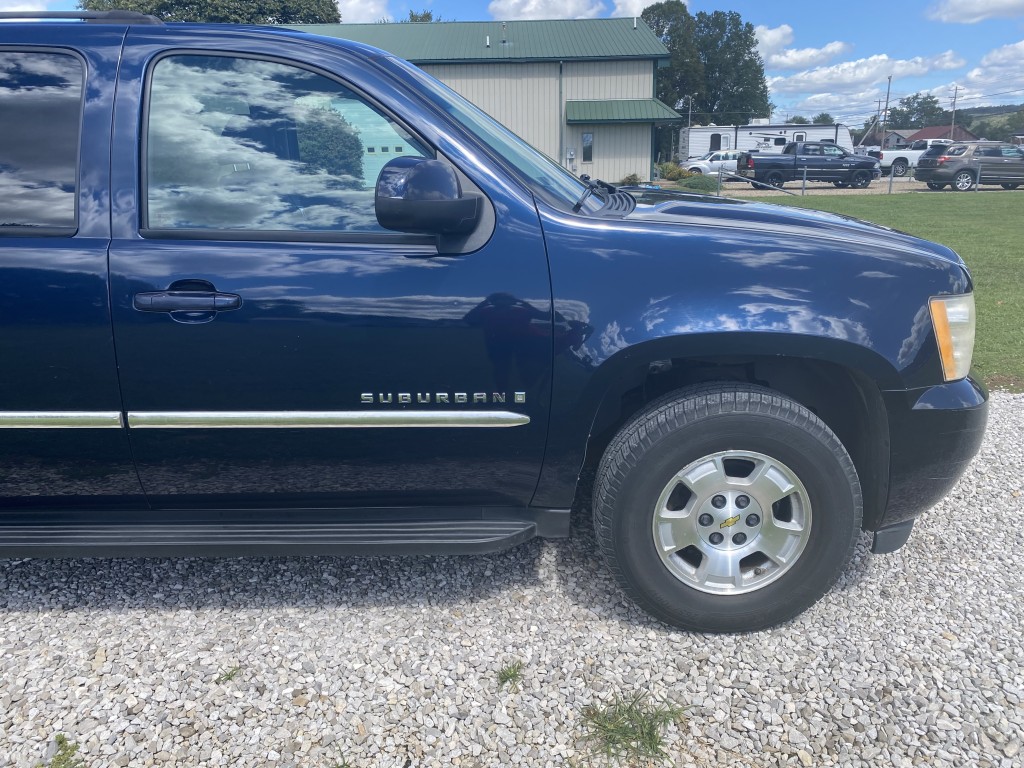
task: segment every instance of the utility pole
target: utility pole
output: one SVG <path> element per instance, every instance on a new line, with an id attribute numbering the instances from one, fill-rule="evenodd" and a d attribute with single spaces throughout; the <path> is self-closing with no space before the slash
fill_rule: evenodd
<path id="1" fill-rule="evenodd" d="M 952 115 L 950 133 L 949 140 L 955 140 L 954 134 L 955 128 L 955 123 L 956 105 L 959 86 L 955 84 L 954 88 L 954 92 L 952 108 Z"/>
<path id="2" fill-rule="evenodd" d="M 885 140 L 885 130 L 890 96 L 892 75 L 890 74 L 888 77 L 887 93 L 885 101 L 885 108 L 882 114 L 882 120 L 881 133 L 882 137 L 881 142 L 881 146 L 884 152 L 885 146 L 884 144 Z"/>

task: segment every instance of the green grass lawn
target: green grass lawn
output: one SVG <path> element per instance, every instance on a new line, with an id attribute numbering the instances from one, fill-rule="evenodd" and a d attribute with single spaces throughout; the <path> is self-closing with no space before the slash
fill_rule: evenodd
<path id="1" fill-rule="evenodd" d="M 919 193 L 894 195 L 816 196 L 793 197 L 777 195 L 756 200 L 840 213 L 871 221 L 947 245 L 959 253 L 968 265 L 974 281 L 978 314 L 977 338 L 974 357 L 974 369 L 990 387 L 1024 392 L 1024 189 L 1009 191 L 994 189 L 976 193 Z"/>

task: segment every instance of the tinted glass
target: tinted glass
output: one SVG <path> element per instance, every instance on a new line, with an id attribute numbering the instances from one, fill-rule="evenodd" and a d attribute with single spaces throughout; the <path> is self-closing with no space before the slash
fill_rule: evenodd
<path id="1" fill-rule="evenodd" d="M 313 72 L 279 63 L 241 58 L 180 55 L 160 60 L 153 71 L 149 102 L 147 168 L 148 227 L 156 229 L 382 232 L 374 212 L 374 190 L 381 167 L 396 155 L 433 156 L 425 146 L 345 86 Z"/>
<path id="2" fill-rule="evenodd" d="M 82 63 L 71 55 L 37 52 L 0 52 L 0 235 L 5 228 L 28 227 L 74 228 L 76 224 L 77 172 L 83 75 Z"/>
<path id="3" fill-rule="evenodd" d="M 960 156 L 964 155 L 967 151 L 968 147 L 965 145 L 959 145 L 957 146 L 953 146 L 945 149 L 944 156 Z"/>
<path id="4" fill-rule="evenodd" d="M 1024 158 L 1024 151 L 1017 147 L 1005 145 L 1000 147 L 1001 156 L 1013 159 L 1020 159 Z"/>

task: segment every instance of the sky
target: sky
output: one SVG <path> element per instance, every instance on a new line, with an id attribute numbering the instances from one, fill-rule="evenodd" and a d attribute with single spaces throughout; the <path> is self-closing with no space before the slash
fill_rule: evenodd
<path id="1" fill-rule="evenodd" d="M 728 2 L 688 0 L 690 13 L 733 10 L 755 26 L 777 120 L 797 114 L 811 117 L 825 110 L 839 121 L 856 127 L 874 116 L 886 95 L 888 76 L 892 76 L 890 100 L 894 105 L 900 98 L 922 91 L 936 96 L 943 108 L 950 109 L 955 92 L 958 107 L 1024 103 L 1024 0 L 905 0 L 901 3 L 865 0 L 859 2 L 735 0 Z M 639 15 L 649 2 L 638 0 L 338 0 L 343 22 L 369 22 L 406 17 L 409 10 L 428 10 L 447 21 L 583 18 Z M 48 8 L 55 10 L 75 8 L 76 0 L 0 0 L 0 10 Z"/>

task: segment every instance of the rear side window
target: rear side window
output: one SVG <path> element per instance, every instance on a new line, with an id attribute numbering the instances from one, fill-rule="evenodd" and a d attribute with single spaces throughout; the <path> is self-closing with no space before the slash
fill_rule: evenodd
<path id="1" fill-rule="evenodd" d="M 212 230 L 230 238 L 230 231 L 259 232 L 325 231 L 368 234 L 386 233 L 376 222 L 373 195 L 381 167 L 396 155 L 433 156 L 428 148 L 355 92 L 326 76 L 284 63 L 240 57 L 181 54 L 159 60 L 150 79 L 145 158 L 146 229 L 153 230 Z"/>
<path id="2" fill-rule="evenodd" d="M 945 156 L 963 156 L 967 152 L 968 148 L 966 145 L 960 145 L 956 146 L 950 147 L 944 151 Z"/>
<path id="3" fill-rule="evenodd" d="M 33 234 L 64 235 L 72 233 L 76 227 L 78 160 L 84 68 L 80 60 L 72 55 L 50 52 L 0 51 L 0 236 Z"/>

